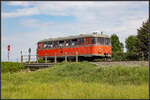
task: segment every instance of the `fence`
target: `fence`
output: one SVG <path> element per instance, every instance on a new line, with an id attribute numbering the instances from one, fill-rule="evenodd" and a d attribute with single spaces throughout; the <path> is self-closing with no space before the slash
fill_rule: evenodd
<path id="1" fill-rule="evenodd" d="M 27 55 L 23 55 L 21 51 L 21 64 L 25 63 L 24 62 L 25 59 L 29 65 L 31 62 L 31 57 L 35 57 L 36 59 L 37 60 L 31 63 L 40 63 L 38 62 L 39 58 L 38 55 L 31 55 L 30 53 Z M 53 54 L 46 54 L 41 56 L 45 59 L 45 63 L 48 63 L 48 57 L 50 56 L 54 56 L 54 63 L 57 63 L 57 59 L 59 54 L 55 53 Z M 75 57 L 76 55 L 75 59 L 76 57 L 76 62 L 78 62 L 78 52 L 75 52 Z M 64 56 L 66 63 L 67 61 L 67 56 L 68 58 L 67 51 Z"/>

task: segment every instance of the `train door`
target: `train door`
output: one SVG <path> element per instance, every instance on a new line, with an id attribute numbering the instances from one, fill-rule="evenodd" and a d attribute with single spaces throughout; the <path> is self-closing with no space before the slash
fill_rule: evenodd
<path id="1" fill-rule="evenodd" d="M 60 40 L 59 42 L 60 52 L 60 56 L 63 56 L 64 52 L 63 51 L 64 44 L 64 40 Z"/>
<path id="2" fill-rule="evenodd" d="M 83 42 L 85 42 L 84 46 L 85 44 L 84 48 L 85 52 L 84 50 L 85 55 L 88 55 L 88 43 L 89 37 L 85 37 L 85 41 Z"/>

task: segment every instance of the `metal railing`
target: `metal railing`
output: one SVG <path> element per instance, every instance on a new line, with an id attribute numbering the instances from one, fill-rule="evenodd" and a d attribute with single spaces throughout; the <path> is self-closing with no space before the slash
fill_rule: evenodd
<path id="1" fill-rule="evenodd" d="M 25 59 L 26 61 L 26 63 L 31 64 L 31 58 L 31 57 L 35 57 L 36 60 L 33 62 L 32 63 L 39 63 L 38 60 L 39 60 L 39 56 L 37 55 L 31 55 L 30 53 L 27 55 L 23 55 L 21 51 L 21 64 L 25 63 L 24 62 Z M 55 53 L 53 54 L 48 54 L 40 55 L 40 57 L 44 58 L 46 64 L 47 62 L 48 64 L 48 57 L 54 57 L 54 63 L 57 63 L 57 59 L 60 54 Z M 65 54 L 64 56 L 66 63 L 67 61 L 67 57 L 69 56 L 67 52 L 63 53 Z M 78 52 L 74 52 L 74 53 L 76 57 L 74 58 L 76 58 L 76 62 L 78 62 Z"/>

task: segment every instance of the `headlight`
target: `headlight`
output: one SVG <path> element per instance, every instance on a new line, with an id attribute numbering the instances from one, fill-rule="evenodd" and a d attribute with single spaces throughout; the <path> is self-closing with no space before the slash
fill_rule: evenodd
<path id="1" fill-rule="evenodd" d="M 98 51 L 100 54 L 102 52 L 102 48 L 99 48 Z"/>

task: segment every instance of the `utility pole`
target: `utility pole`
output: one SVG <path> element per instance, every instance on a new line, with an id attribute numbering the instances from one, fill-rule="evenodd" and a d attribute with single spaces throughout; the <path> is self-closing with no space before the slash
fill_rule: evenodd
<path id="1" fill-rule="evenodd" d="M 9 61 L 9 55 L 10 49 L 10 45 L 8 45 L 8 63 Z"/>
<path id="2" fill-rule="evenodd" d="M 21 64 L 23 64 L 23 58 L 22 51 L 20 52 L 21 54 Z"/>

